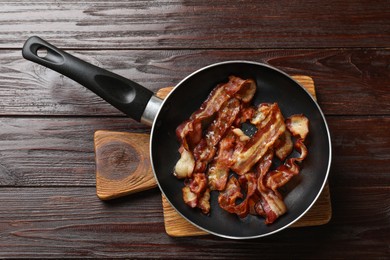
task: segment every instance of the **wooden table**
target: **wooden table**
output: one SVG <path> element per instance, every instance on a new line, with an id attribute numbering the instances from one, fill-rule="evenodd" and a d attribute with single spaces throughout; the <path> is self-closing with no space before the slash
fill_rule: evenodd
<path id="1" fill-rule="evenodd" d="M 389 257 L 390 227 L 390 1 L 217 1 L 167 1 L 146 0 L 137 1 L 0 1 L 0 258 L 88 257 L 241 259 L 246 258 L 266 259 L 341 258 L 384 259 Z M 37 35 L 87 61 L 132 79 L 154 91 L 175 84 L 192 71 L 215 62 L 237 59 L 267 63 L 294 75 L 308 75 L 314 79 L 318 101 L 327 118 L 332 138 L 333 160 L 329 181 L 333 213 L 331 221 L 323 226 L 286 229 L 274 235 L 258 239 L 239 241 L 208 236 L 173 238 L 165 234 L 160 192 L 157 188 L 108 202 L 102 202 L 96 197 L 93 135 L 96 130 L 108 130 L 147 133 L 149 128 L 128 118 L 78 84 L 50 70 L 25 60 L 21 56 L 21 48 L 25 40 L 31 35 Z"/>

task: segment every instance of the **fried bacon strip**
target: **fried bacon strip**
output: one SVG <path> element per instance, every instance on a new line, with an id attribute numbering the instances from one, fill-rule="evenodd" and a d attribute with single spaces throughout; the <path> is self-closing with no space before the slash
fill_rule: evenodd
<path id="1" fill-rule="evenodd" d="M 234 170 L 237 174 L 242 175 L 249 171 L 253 167 L 275 142 L 279 137 L 284 132 L 286 128 L 283 117 L 280 110 L 278 105 L 275 103 L 270 105 L 264 114 L 264 118 L 259 119 L 258 122 L 256 120 L 257 131 L 253 137 L 248 141 L 242 149 L 237 149 L 234 151 L 233 158 L 234 163 L 230 169 Z"/>
<path id="2" fill-rule="evenodd" d="M 273 190 L 266 186 L 266 176 L 272 164 L 272 161 L 274 156 L 274 152 L 270 149 L 258 164 L 256 168 L 258 177 L 257 182 L 258 202 L 254 206 L 254 211 L 259 215 L 264 216 L 266 224 L 270 224 L 274 222 L 277 218 L 285 213 L 287 209 L 284 203 L 281 194 L 277 190 Z"/>
<path id="3" fill-rule="evenodd" d="M 284 164 L 280 165 L 276 170 L 269 172 L 269 166 L 272 161 L 272 153 L 268 152 L 267 154 L 258 165 L 258 184 L 257 188 L 260 194 L 259 202 L 255 206 L 256 213 L 265 217 L 265 224 L 272 224 L 277 218 L 285 213 L 287 209 L 280 194 L 277 189 L 283 186 L 294 176 L 298 174 L 300 169 L 297 163 L 303 161 L 307 155 L 307 149 L 303 142 L 308 133 L 308 119 L 302 115 L 294 115 L 286 119 L 287 130 L 285 132 L 285 136 L 290 139 L 288 142 L 292 143 L 290 131 L 297 139 L 294 144 L 295 149 L 301 154 L 298 158 L 290 158 L 286 160 Z M 284 158 L 291 153 L 290 144 L 280 145 L 276 147 L 275 155 L 280 158 Z M 281 141 L 286 143 L 286 139 Z M 279 151 L 283 149 L 283 153 Z"/>
<path id="4" fill-rule="evenodd" d="M 290 158 L 286 160 L 284 164 L 279 166 L 277 169 L 269 173 L 266 181 L 268 186 L 274 191 L 279 188 L 286 184 L 291 178 L 299 173 L 300 169 L 298 163 L 302 162 L 306 157 L 308 153 L 307 149 L 304 143 L 304 141 L 309 131 L 308 124 L 308 120 L 305 116 L 301 115 L 294 115 L 286 119 L 286 124 L 289 131 L 297 138 L 294 144 L 294 148 L 300 153 L 299 157 Z"/>
<path id="5" fill-rule="evenodd" d="M 284 164 L 280 165 L 276 170 L 269 172 L 266 182 L 268 187 L 275 191 L 279 188 L 285 185 L 291 178 L 299 173 L 300 169 L 299 165 L 297 163 L 302 161 L 306 158 L 307 154 L 307 149 L 304 144 L 302 139 L 297 139 L 294 145 L 296 150 L 301 153 L 298 158 L 290 158 L 286 160 Z"/>
<path id="6" fill-rule="evenodd" d="M 199 200 L 198 206 L 204 214 L 209 214 L 211 206 L 210 205 L 210 189 L 206 189 L 204 193 L 202 195 Z"/>
<path id="7" fill-rule="evenodd" d="M 239 217 L 243 218 L 247 216 L 249 212 L 249 200 L 256 190 L 256 179 L 255 174 L 251 173 L 247 173 L 247 174 L 240 176 L 238 180 L 233 175 L 229 180 L 225 190 L 219 194 L 218 201 L 219 205 L 225 210 L 231 213 L 236 213 Z M 243 188 L 246 192 L 246 196 L 244 200 L 238 204 L 236 203 L 237 199 L 243 199 L 244 195 L 241 191 Z"/>
<path id="8" fill-rule="evenodd" d="M 189 179 L 186 180 L 185 185 L 182 189 L 183 197 L 183 199 L 187 205 L 193 208 L 198 206 L 199 200 L 202 198 L 203 194 L 207 188 L 207 179 L 204 173 L 195 173 L 194 175 L 193 173 L 193 178 Z"/>
<path id="9" fill-rule="evenodd" d="M 250 140 L 249 136 L 245 135 L 241 129 L 232 127 L 228 132 L 224 138 L 219 143 L 217 155 L 214 159 L 209 166 L 207 174 L 209 182 L 208 183 L 211 190 L 217 190 L 221 191 L 225 189 L 228 176 L 230 169 L 234 163 L 233 156 L 234 151 L 238 150 L 242 150 L 246 143 Z"/>
<path id="10" fill-rule="evenodd" d="M 236 137 L 232 131 L 229 131 L 223 139 L 219 143 L 217 155 L 211 163 L 209 167 L 207 172 L 208 180 L 208 184 L 211 190 L 217 190 L 221 191 L 225 189 L 226 185 L 231 164 L 232 164 L 231 160 L 235 145 Z"/>
<path id="11" fill-rule="evenodd" d="M 194 149 L 193 153 L 195 161 L 195 165 L 194 172 L 205 172 L 207 165 L 214 157 L 217 148 L 216 147 L 222 137 L 235 120 L 237 116 L 240 111 L 240 103 L 238 99 L 232 98 L 224 104 L 220 111 L 218 111 L 217 116 L 208 128 L 202 139 L 199 143 Z"/>
<path id="12" fill-rule="evenodd" d="M 286 125 L 288 129 L 293 135 L 293 136 L 298 137 L 304 140 L 309 132 L 309 121 L 304 115 L 300 114 L 296 115 L 293 115 L 286 119 Z"/>
<path id="13" fill-rule="evenodd" d="M 259 200 L 258 207 L 261 206 L 261 209 L 257 209 L 258 213 L 263 212 L 263 214 L 258 214 L 261 215 L 265 218 L 265 223 L 267 224 L 271 224 L 279 217 L 287 212 L 287 209 L 282 197 L 279 192 L 268 192 L 266 193 L 261 193 L 261 199 Z"/>
<path id="14" fill-rule="evenodd" d="M 218 85 L 210 94 L 206 101 L 201 105 L 200 109 L 194 112 L 189 119 L 177 127 L 176 132 L 177 137 L 181 145 L 179 149 L 181 156 L 175 167 L 174 175 L 178 178 L 184 178 L 191 177 L 195 167 L 195 159 L 192 153 L 194 148 L 202 139 L 202 133 L 204 125 L 206 125 L 211 122 L 216 113 L 219 111 L 225 102 L 232 98 L 236 98 L 244 102 L 249 102 L 252 98 L 256 90 L 256 86 L 254 81 L 250 79 L 244 80 L 238 77 L 231 76 L 227 83 Z"/>

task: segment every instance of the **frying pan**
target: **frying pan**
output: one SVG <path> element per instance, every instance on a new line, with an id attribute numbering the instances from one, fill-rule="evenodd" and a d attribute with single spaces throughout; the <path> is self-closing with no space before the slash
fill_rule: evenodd
<path id="1" fill-rule="evenodd" d="M 177 85 L 164 101 L 154 96 L 151 91 L 130 80 L 85 62 L 59 49 L 34 35 L 25 42 L 22 53 L 25 58 L 54 70 L 80 83 L 132 118 L 152 127 L 150 147 L 151 162 L 155 177 L 161 191 L 175 210 L 194 225 L 212 234 L 223 237 L 237 239 L 257 238 L 275 233 L 287 227 L 295 222 L 307 212 L 318 198 L 327 180 L 331 161 L 331 146 L 329 130 L 322 111 L 307 91 L 298 83 L 285 73 L 268 65 L 247 61 L 228 61 L 210 65 L 194 72 L 181 81 Z M 214 87 L 219 83 L 227 81 L 230 75 L 254 79 L 257 84 L 257 89 L 254 99 L 254 104 L 266 102 L 277 102 L 284 116 L 302 113 L 310 120 L 310 132 L 307 138 L 308 150 L 308 155 L 304 162 L 300 174 L 296 176 L 281 190 L 288 212 L 271 225 L 264 224 L 264 220 L 257 216 L 248 216 L 242 219 L 221 209 L 217 203 L 218 192 L 211 192 L 211 212 L 209 216 L 204 215 L 197 209 L 190 208 L 183 202 L 182 195 L 183 180 L 179 180 L 173 176 L 173 169 L 179 157 L 179 144 L 175 134 L 176 127 L 198 109 Z M 42 49 L 46 50 L 45 56 L 37 52 Z"/>

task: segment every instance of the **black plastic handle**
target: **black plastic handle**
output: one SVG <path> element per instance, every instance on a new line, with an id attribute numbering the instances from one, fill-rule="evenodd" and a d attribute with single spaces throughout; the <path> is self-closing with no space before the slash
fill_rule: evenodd
<path id="1" fill-rule="evenodd" d="M 150 90 L 128 79 L 81 60 L 59 49 L 40 38 L 36 36 L 32 36 L 24 44 L 22 52 L 23 57 L 29 60 L 54 70 L 74 80 L 92 91 L 118 109 L 134 119 L 140 121 L 146 106 L 153 94 Z M 41 55 L 37 51 L 46 51 Z"/>

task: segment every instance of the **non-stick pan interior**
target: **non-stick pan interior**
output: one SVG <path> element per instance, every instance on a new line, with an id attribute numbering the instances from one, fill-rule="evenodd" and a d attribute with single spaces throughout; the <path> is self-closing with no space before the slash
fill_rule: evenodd
<path id="1" fill-rule="evenodd" d="M 253 238 L 271 234 L 288 226 L 301 217 L 311 206 L 320 193 L 325 183 L 329 171 L 331 156 L 330 139 L 328 129 L 323 115 L 318 106 L 308 93 L 298 84 L 285 74 L 269 66 L 257 63 L 236 61 L 238 62 L 226 62 L 206 67 L 192 74 L 180 82 L 164 103 L 156 120 L 152 131 L 151 150 L 152 162 L 156 177 L 163 193 L 175 209 L 189 221 L 207 231 L 224 237 L 237 238 Z M 173 169 L 179 157 L 179 145 L 175 133 L 176 127 L 198 109 L 214 87 L 219 83 L 227 81 L 229 75 L 255 79 L 258 88 L 254 100 L 254 104 L 266 102 L 277 102 L 285 117 L 295 114 L 303 113 L 310 121 L 310 133 L 306 141 L 309 153 L 303 164 L 303 168 L 298 176 L 294 177 L 281 191 L 288 209 L 288 212 L 271 225 L 266 225 L 263 218 L 256 216 L 249 216 L 242 219 L 221 209 L 217 202 L 218 193 L 214 191 L 211 195 L 211 212 L 209 216 L 202 214 L 199 209 L 192 209 L 183 203 L 182 194 L 183 180 L 179 180 L 173 176 Z"/>

